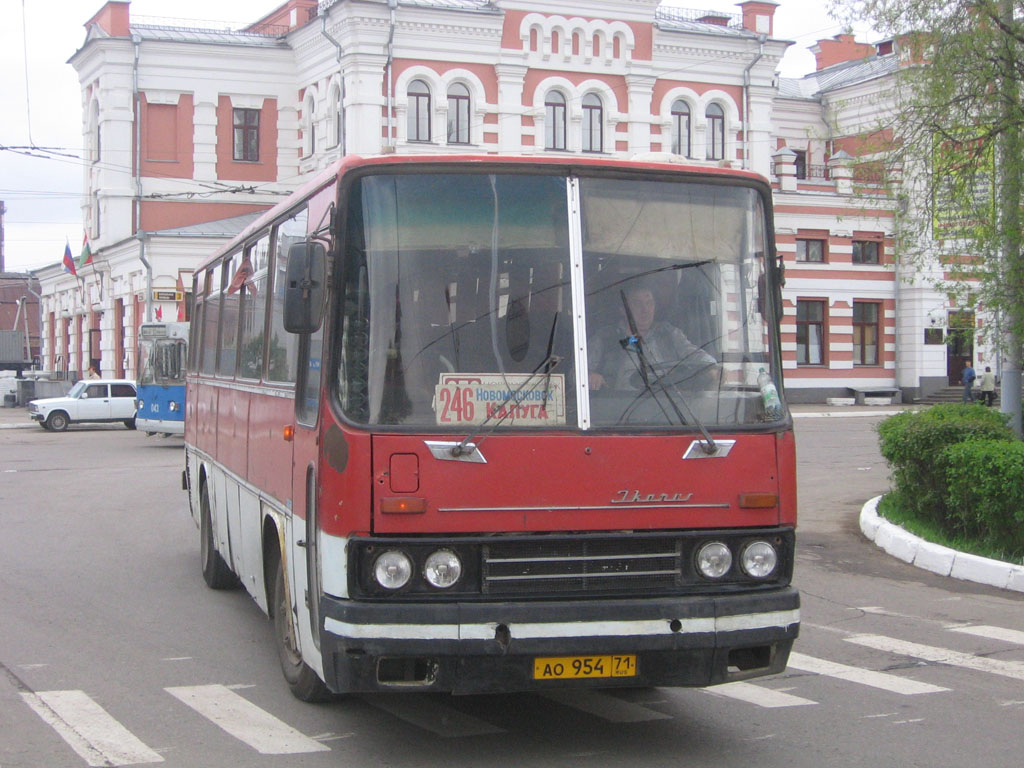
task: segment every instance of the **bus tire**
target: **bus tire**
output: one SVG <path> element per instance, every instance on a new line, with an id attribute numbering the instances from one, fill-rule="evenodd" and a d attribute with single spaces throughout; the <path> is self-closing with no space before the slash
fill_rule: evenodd
<path id="1" fill-rule="evenodd" d="M 283 674 L 293 696 L 304 702 L 313 703 L 328 701 L 332 694 L 317 673 L 302 661 L 295 638 L 296 631 L 284 579 L 284 568 L 279 554 L 274 563 L 274 571 L 272 617 L 274 622 L 275 638 Z"/>
<path id="2" fill-rule="evenodd" d="M 216 548 L 213 538 L 208 486 L 203 482 L 200 499 L 201 513 L 200 531 L 201 535 L 201 558 L 202 574 L 205 582 L 211 589 L 220 590 L 234 588 L 237 584 L 237 579 Z"/>

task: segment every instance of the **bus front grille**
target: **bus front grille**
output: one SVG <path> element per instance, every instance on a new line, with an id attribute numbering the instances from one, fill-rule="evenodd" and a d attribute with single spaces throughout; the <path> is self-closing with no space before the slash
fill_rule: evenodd
<path id="1" fill-rule="evenodd" d="M 526 595 L 596 593 L 631 593 L 678 587 L 682 579 L 682 549 L 680 540 L 669 538 L 648 539 L 554 540 L 497 542 L 484 545 L 482 561 L 482 590 L 486 595 Z"/>

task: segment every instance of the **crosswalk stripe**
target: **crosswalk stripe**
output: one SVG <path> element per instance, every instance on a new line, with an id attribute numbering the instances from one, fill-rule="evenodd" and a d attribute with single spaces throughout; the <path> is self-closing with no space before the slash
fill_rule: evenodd
<path id="1" fill-rule="evenodd" d="M 971 654 L 875 635 L 854 635 L 844 639 L 850 642 L 882 651 L 923 659 L 928 661 L 980 671 L 1020 680 L 1024 680 L 1024 663 L 976 656 Z"/>
<path id="2" fill-rule="evenodd" d="M 631 702 L 625 701 L 613 695 L 596 691 L 577 690 L 575 691 L 553 691 L 542 694 L 546 698 L 559 704 L 586 712 L 610 722 L 641 722 L 657 720 L 671 719 L 671 716 Z"/>
<path id="3" fill-rule="evenodd" d="M 947 688 L 903 678 L 895 675 L 869 670 L 816 658 L 793 652 L 789 656 L 788 667 L 799 670 L 869 686 L 903 695 L 913 695 L 948 691 Z"/>
<path id="4" fill-rule="evenodd" d="M 90 766 L 117 766 L 134 764 L 162 762 L 164 758 L 152 750 L 81 690 L 65 690 L 31 693 L 22 691 L 21 696 L 32 709 L 63 738 L 66 743 Z"/>
<path id="5" fill-rule="evenodd" d="M 210 685 L 164 688 L 167 692 L 203 716 L 210 720 L 226 732 L 247 744 L 261 754 L 286 754 L 330 751 L 328 747 L 306 736 L 223 685 Z"/>
<path id="6" fill-rule="evenodd" d="M 505 733 L 504 729 L 463 713 L 438 701 L 432 699 L 428 701 L 425 694 L 376 694 L 364 698 L 365 702 L 406 722 L 443 737 L 463 737 L 490 734 Z"/>
<path id="7" fill-rule="evenodd" d="M 1017 630 L 1013 630 L 1004 628 L 985 625 L 951 627 L 951 631 L 979 636 L 990 639 L 994 639 L 1020 645 L 1024 645 L 1024 632 Z"/>
<path id="8" fill-rule="evenodd" d="M 813 705 L 818 703 L 805 698 L 744 682 L 734 682 L 714 686 L 704 689 L 708 693 L 715 695 L 728 697 L 767 708 L 778 708 Z"/>

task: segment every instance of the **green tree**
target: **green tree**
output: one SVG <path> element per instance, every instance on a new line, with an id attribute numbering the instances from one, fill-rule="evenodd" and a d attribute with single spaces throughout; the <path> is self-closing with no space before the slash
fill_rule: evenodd
<path id="1" fill-rule="evenodd" d="M 983 331 L 1004 355 L 1001 403 L 1016 434 L 1021 437 L 1021 368 L 1024 333 L 1024 258 L 1022 254 L 1021 211 L 1024 164 L 1021 141 L 1024 106 L 1021 84 L 1024 79 L 1024 0 L 831 0 L 833 15 L 847 22 L 868 22 L 881 34 L 897 39 L 901 62 L 891 96 L 892 115 L 884 133 L 894 138 L 880 153 L 891 169 L 900 169 L 903 180 L 896 212 L 896 254 L 901 261 L 915 266 L 942 290 L 956 297 L 959 306 L 976 307 L 992 320 Z"/>

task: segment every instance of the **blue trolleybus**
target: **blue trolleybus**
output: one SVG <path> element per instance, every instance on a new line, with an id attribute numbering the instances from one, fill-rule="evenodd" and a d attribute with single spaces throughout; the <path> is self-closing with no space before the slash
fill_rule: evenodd
<path id="1" fill-rule="evenodd" d="M 138 339 L 139 359 L 137 389 L 136 428 L 149 434 L 184 435 L 185 365 L 189 328 L 186 322 L 151 322 L 140 325 Z"/>

